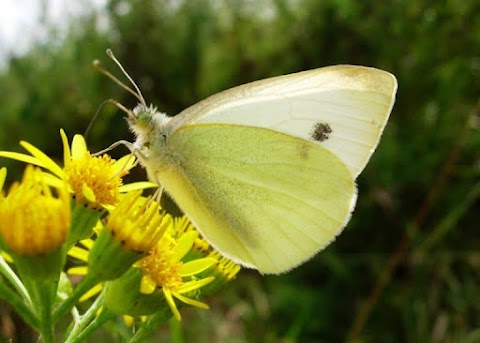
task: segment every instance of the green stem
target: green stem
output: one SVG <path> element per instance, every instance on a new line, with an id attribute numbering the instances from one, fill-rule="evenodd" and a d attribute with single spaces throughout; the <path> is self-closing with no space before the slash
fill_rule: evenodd
<path id="1" fill-rule="evenodd" d="M 54 325 L 55 321 L 53 321 L 52 314 L 53 305 L 55 300 L 56 292 L 56 288 L 52 286 L 51 280 L 41 280 L 31 285 L 35 285 L 31 288 L 32 292 L 31 293 L 33 302 L 36 306 L 37 314 L 41 320 L 39 330 L 40 332 L 41 340 L 46 343 L 55 343 L 55 338 Z"/>
<path id="2" fill-rule="evenodd" d="M 116 315 L 112 312 L 107 309 L 106 309 L 100 313 L 80 334 L 71 341 L 71 343 L 78 343 L 82 342 L 95 331 L 105 323 L 110 320 L 114 318 Z"/>
<path id="3" fill-rule="evenodd" d="M 21 280 L 30 297 L 32 306 L 32 310 L 38 319 L 39 323 L 36 327 L 40 334 L 41 340 L 46 343 L 53 343 L 55 340 L 54 326 L 55 322 L 52 317 L 53 307 L 55 303 L 60 273 L 65 260 L 65 253 L 64 249 L 60 248 L 47 254 L 31 256 L 13 255 L 16 269 Z"/>
<path id="4" fill-rule="evenodd" d="M 54 311 L 53 316 L 54 321 L 56 321 L 71 311 L 74 306 L 78 301 L 81 297 L 84 294 L 96 284 L 96 278 L 92 277 L 88 275 L 75 287 L 73 291 L 68 298 L 63 301 L 58 308 Z"/>
<path id="5" fill-rule="evenodd" d="M 131 343 L 139 343 L 144 342 L 147 337 L 153 334 L 156 329 L 162 324 L 166 322 L 168 319 L 172 317 L 172 312 L 168 306 L 164 306 L 157 312 L 148 318 L 147 320 L 139 329 L 128 342 Z"/>
<path id="6" fill-rule="evenodd" d="M 16 313 L 20 315 L 25 322 L 32 327 L 38 329 L 40 328 L 40 323 L 38 319 L 32 311 L 32 310 L 11 288 L 6 285 L 2 282 L 0 282 L 0 297 L 11 305 L 12 305 Z"/>
<path id="7" fill-rule="evenodd" d="M 185 340 L 183 336 L 181 323 L 173 317 L 171 317 L 169 321 L 168 320 L 170 334 L 170 338 L 172 343 L 181 343 L 185 342 Z"/>
<path id="8" fill-rule="evenodd" d="M 24 300 L 31 306 L 32 306 L 32 300 L 31 300 L 27 290 L 20 279 L 18 277 L 12 269 L 5 260 L 1 254 L 0 255 L 0 272 L 12 285 L 17 291 Z"/>
<path id="9" fill-rule="evenodd" d="M 84 340 L 107 321 L 115 317 L 115 314 L 107 309 L 104 309 L 101 313 L 97 315 L 98 311 L 103 304 L 104 292 L 102 292 L 97 298 L 92 305 L 85 314 L 81 316 L 72 329 L 65 341 L 65 343 L 78 343 Z"/>

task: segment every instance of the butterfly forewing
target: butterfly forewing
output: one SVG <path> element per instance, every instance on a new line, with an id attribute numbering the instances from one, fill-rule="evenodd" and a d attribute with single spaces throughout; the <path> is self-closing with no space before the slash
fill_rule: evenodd
<path id="1" fill-rule="evenodd" d="M 196 123 L 224 123 L 245 125 L 268 128 L 317 142 L 333 152 L 347 166 L 354 178 L 362 171 L 376 147 L 393 105 L 397 85 L 394 76 L 378 69 L 356 66 L 341 65 L 297 73 L 254 82 L 219 93 L 185 110 L 175 118 L 172 124 L 177 128 L 182 125 Z"/>

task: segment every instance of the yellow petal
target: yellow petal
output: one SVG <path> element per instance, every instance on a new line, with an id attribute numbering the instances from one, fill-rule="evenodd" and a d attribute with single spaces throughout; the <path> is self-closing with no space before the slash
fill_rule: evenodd
<path id="1" fill-rule="evenodd" d="M 135 161 L 136 160 L 134 155 L 133 154 L 129 154 L 124 156 L 115 162 L 113 165 L 114 174 L 119 174 L 125 171 L 130 169 L 134 165 Z"/>
<path id="2" fill-rule="evenodd" d="M 3 157 L 12 159 L 23 162 L 29 164 L 35 165 L 41 167 L 45 167 L 38 159 L 32 156 L 19 153 L 3 151 L 0 151 L 0 157 Z"/>
<path id="3" fill-rule="evenodd" d="M 70 163 L 71 157 L 71 153 L 67 137 L 63 129 L 61 129 L 60 132 L 63 146 L 64 158 L 64 166 L 66 166 Z"/>
<path id="4" fill-rule="evenodd" d="M 27 142 L 23 141 L 19 143 L 25 148 L 29 153 L 40 162 L 35 164 L 38 165 L 50 171 L 59 177 L 65 180 L 65 173 L 62 168 L 59 167 L 53 160 L 40 150 L 34 146 Z"/>
<path id="5" fill-rule="evenodd" d="M 182 294 L 187 293 L 200 288 L 211 282 L 216 278 L 213 277 L 208 277 L 203 279 L 192 281 L 184 283 L 175 289 L 176 293 Z"/>
<path id="6" fill-rule="evenodd" d="M 127 327 L 132 327 L 135 321 L 135 318 L 131 316 L 125 315 L 123 317 L 124 323 L 125 323 Z"/>
<path id="7" fill-rule="evenodd" d="M 191 276 L 202 272 L 209 268 L 217 262 L 217 260 L 213 258 L 209 257 L 205 257 L 207 258 L 203 258 L 190 261 L 183 264 L 182 265 L 179 270 L 180 275 L 183 277 Z"/>
<path id="8" fill-rule="evenodd" d="M 3 188 L 7 173 L 7 169 L 4 167 L 0 169 L 0 192 Z"/>
<path id="9" fill-rule="evenodd" d="M 48 172 L 41 172 L 42 179 L 43 179 L 46 184 L 52 187 L 57 188 L 64 188 L 65 186 L 65 181 L 52 174 Z M 71 189 L 68 190 L 71 191 Z"/>
<path id="10" fill-rule="evenodd" d="M 97 284 L 83 295 L 79 300 L 79 302 L 82 302 L 89 299 L 94 296 L 100 293 L 103 287 L 102 284 Z"/>
<path id="11" fill-rule="evenodd" d="M 151 277 L 145 276 L 141 278 L 140 291 L 143 294 L 150 294 L 154 292 L 156 288 L 156 283 L 150 278 Z"/>
<path id="12" fill-rule="evenodd" d="M 86 154 L 89 154 L 89 151 L 87 149 L 86 143 L 83 136 L 76 134 L 78 135 L 75 135 L 72 141 L 72 149 L 71 151 L 72 155 L 72 159 L 76 159 L 81 158 Z"/>
<path id="13" fill-rule="evenodd" d="M 94 243 L 94 242 L 95 241 L 90 238 L 86 238 L 88 239 L 81 240 L 80 243 L 84 246 L 90 250 L 92 247 Z M 100 221 L 100 225 L 102 225 L 100 219 L 98 223 L 97 221 L 97 226 Z"/>
<path id="14" fill-rule="evenodd" d="M 86 275 L 88 272 L 88 268 L 85 266 L 81 266 L 79 267 L 73 267 L 68 269 L 67 274 L 70 275 Z"/>
<path id="15" fill-rule="evenodd" d="M 85 262 L 89 261 L 88 260 L 88 250 L 83 249 L 76 246 L 74 246 L 68 251 L 68 255 L 75 258 Z"/>
<path id="16" fill-rule="evenodd" d="M 185 233 L 178 239 L 177 244 L 173 252 L 173 255 L 175 259 L 180 260 L 190 251 L 196 238 L 198 237 L 198 232 L 196 231 L 190 231 Z"/>
<path id="17" fill-rule="evenodd" d="M 82 193 L 83 195 L 89 202 L 94 203 L 96 202 L 96 198 L 95 193 L 88 185 L 84 184 L 82 186 Z"/>
<path id="18" fill-rule="evenodd" d="M 189 305 L 190 305 L 203 309 L 209 309 L 209 307 L 208 305 L 204 303 L 181 295 L 175 292 L 172 292 L 172 295 L 181 301 Z"/>
<path id="19" fill-rule="evenodd" d="M 150 182 L 135 182 L 120 186 L 118 189 L 120 193 L 124 193 L 133 191 L 137 190 L 141 190 L 151 188 L 157 188 L 158 184 Z"/>
<path id="20" fill-rule="evenodd" d="M 13 263 L 13 260 L 9 254 L 3 251 L 0 252 L 1 256 L 2 257 L 9 263 Z"/>
<path id="21" fill-rule="evenodd" d="M 163 290 L 164 296 L 172 312 L 177 320 L 180 321 L 181 319 L 181 317 L 177 307 L 174 301 L 171 293 L 169 289 L 163 288 Z"/>

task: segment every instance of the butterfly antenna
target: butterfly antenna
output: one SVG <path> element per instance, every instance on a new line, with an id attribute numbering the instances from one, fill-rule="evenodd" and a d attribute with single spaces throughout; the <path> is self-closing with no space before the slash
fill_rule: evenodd
<path id="1" fill-rule="evenodd" d="M 92 64 L 98 71 L 105 75 L 112 80 L 122 88 L 124 89 L 130 93 L 134 96 L 143 104 L 145 103 L 144 99 L 142 95 L 136 92 L 126 85 L 111 73 L 104 68 L 99 60 L 94 60 Z M 135 88 L 138 89 L 136 86 L 135 84 Z"/>
<path id="2" fill-rule="evenodd" d="M 99 106 L 96 111 L 83 135 L 86 139 L 95 121 L 98 117 L 100 113 L 100 111 L 105 105 L 109 103 L 114 105 L 128 115 L 131 116 L 134 114 L 124 106 L 116 101 L 112 99 L 108 99 L 108 100 L 103 101 Z"/>
<path id="3" fill-rule="evenodd" d="M 93 125 L 93 124 L 99 115 L 100 111 L 103 107 L 104 106 L 109 103 L 114 105 L 118 108 L 124 112 L 130 117 L 135 117 L 135 116 L 132 111 L 128 109 L 124 106 L 118 102 L 112 99 L 109 99 L 102 102 L 97 109 L 88 126 L 84 133 L 84 136 L 86 140 Z"/>
<path id="4" fill-rule="evenodd" d="M 106 53 L 117 65 L 125 76 L 130 82 L 133 86 L 136 92 L 136 93 L 132 91 L 129 87 L 125 86 L 123 86 L 127 89 L 130 89 L 130 92 L 134 94 L 141 103 L 146 106 L 146 103 L 140 89 L 134 81 L 133 79 L 118 60 L 113 53 L 112 49 L 107 49 Z"/>

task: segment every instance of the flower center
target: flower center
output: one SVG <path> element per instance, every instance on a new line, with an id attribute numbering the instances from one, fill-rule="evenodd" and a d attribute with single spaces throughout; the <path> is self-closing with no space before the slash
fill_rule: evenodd
<path id="1" fill-rule="evenodd" d="M 171 241 L 170 244 L 171 246 L 167 248 L 162 242 L 155 247 L 150 253 L 149 255 L 140 261 L 140 267 L 145 275 L 147 275 L 155 282 L 157 286 L 172 289 L 182 285 L 182 278 L 179 271 L 182 263 L 174 253 L 174 248 L 175 242 Z M 161 241 L 168 238 L 164 236 Z"/>
<path id="2" fill-rule="evenodd" d="M 65 169 L 68 181 L 76 197 L 77 201 L 82 202 L 89 202 L 91 206 L 96 207 L 102 204 L 108 204 L 112 205 L 117 203 L 119 194 L 118 187 L 122 185 L 121 177 L 127 173 L 126 171 L 119 174 L 113 166 L 115 160 L 111 159 L 107 154 L 100 157 L 93 157 L 87 153 L 80 158 L 72 159 Z"/>

